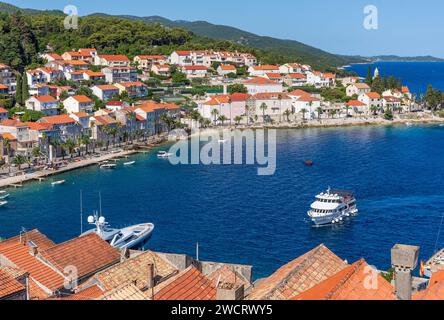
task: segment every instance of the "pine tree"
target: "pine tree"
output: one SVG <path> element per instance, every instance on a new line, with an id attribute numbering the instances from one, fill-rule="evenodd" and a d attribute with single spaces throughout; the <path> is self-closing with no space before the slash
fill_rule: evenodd
<path id="1" fill-rule="evenodd" d="M 22 94 L 22 76 L 21 74 L 17 74 L 16 79 L 17 86 L 16 87 L 16 93 L 15 95 L 16 99 L 16 103 L 20 105 L 23 105 Z"/>
<path id="2" fill-rule="evenodd" d="M 22 77 L 22 103 L 24 104 L 29 97 L 29 92 L 28 83 L 27 79 L 26 72 L 25 72 Z"/>

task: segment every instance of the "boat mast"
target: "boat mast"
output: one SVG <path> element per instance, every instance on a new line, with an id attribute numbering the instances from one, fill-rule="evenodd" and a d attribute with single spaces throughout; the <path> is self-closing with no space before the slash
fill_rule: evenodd
<path id="1" fill-rule="evenodd" d="M 80 190 L 80 223 L 81 233 L 79 234 L 83 234 L 83 207 L 82 194 L 82 190 Z"/>

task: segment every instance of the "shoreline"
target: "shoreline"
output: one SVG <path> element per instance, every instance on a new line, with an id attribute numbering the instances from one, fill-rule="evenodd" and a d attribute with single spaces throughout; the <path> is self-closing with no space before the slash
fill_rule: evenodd
<path id="1" fill-rule="evenodd" d="M 72 171 L 93 166 L 105 161 L 114 160 L 121 158 L 127 158 L 137 154 L 150 152 L 152 149 L 165 143 L 164 140 L 159 140 L 142 145 L 137 145 L 139 149 L 123 150 L 122 151 L 113 153 L 112 150 L 110 153 L 102 155 L 100 157 L 85 159 L 75 162 L 68 163 L 67 166 L 54 170 L 47 170 L 39 171 L 28 174 L 24 173 L 13 177 L 9 177 L 4 179 L 0 179 L 0 189 L 21 188 L 27 183 L 38 182 L 45 182 L 48 178 Z"/>
<path id="2" fill-rule="evenodd" d="M 280 129 L 284 130 L 293 129 L 308 129 L 313 128 L 317 129 L 324 128 L 348 128 L 352 127 L 381 126 L 385 127 L 392 126 L 399 126 L 411 124 L 418 125 L 433 125 L 444 124 L 444 118 L 434 118 L 410 119 L 397 119 L 390 121 L 378 118 L 358 119 L 352 118 L 348 121 L 344 122 L 345 119 L 331 119 L 311 120 L 304 123 L 291 123 L 272 125 L 256 125 L 250 126 L 242 125 L 203 129 L 198 134 L 202 135 L 206 135 L 216 132 L 221 132 L 224 130 L 245 130 L 249 129 L 253 130 L 264 129 Z M 65 167 L 54 170 L 47 170 L 5 178 L 0 180 L 0 188 L 3 189 L 23 187 L 25 183 L 38 182 L 43 182 L 51 177 L 79 169 L 85 168 L 96 165 L 102 162 L 132 156 L 137 154 L 150 152 L 154 148 L 171 142 L 167 140 L 157 141 L 142 145 L 138 145 L 139 149 L 128 150 L 124 150 L 114 153 L 111 152 L 96 158 L 83 159 L 79 161 L 70 163 Z M 196 134 L 191 134 L 190 138 Z"/>

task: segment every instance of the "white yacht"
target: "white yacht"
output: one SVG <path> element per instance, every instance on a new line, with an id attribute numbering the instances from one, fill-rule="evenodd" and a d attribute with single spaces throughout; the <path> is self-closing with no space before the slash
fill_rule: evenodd
<path id="1" fill-rule="evenodd" d="M 144 247 L 151 237 L 154 230 L 154 224 L 150 223 L 136 225 L 120 229 L 110 228 L 103 215 L 99 217 L 98 211 L 92 216 L 88 216 L 88 223 L 95 226 L 96 228 L 83 233 L 82 236 L 96 232 L 103 240 L 108 242 L 112 246 L 119 249 L 139 249 Z"/>
<path id="2" fill-rule="evenodd" d="M 357 215 L 358 211 L 356 203 L 356 199 L 352 191 L 332 190 L 329 188 L 327 192 L 317 195 L 315 202 L 311 205 L 311 209 L 308 211 L 308 215 L 312 221 L 316 226 L 320 226 L 340 223 L 346 218 Z"/>
<path id="3" fill-rule="evenodd" d="M 103 164 L 99 167 L 102 169 L 114 169 L 118 166 L 116 164 L 106 163 L 107 164 Z"/>

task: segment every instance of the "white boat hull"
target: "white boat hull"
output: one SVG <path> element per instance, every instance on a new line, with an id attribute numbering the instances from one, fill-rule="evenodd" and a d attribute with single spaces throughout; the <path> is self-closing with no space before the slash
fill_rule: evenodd
<path id="1" fill-rule="evenodd" d="M 358 213 L 358 209 L 355 209 L 351 210 L 347 210 L 329 215 L 322 216 L 318 217 L 312 217 L 311 215 L 311 211 L 308 212 L 308 214 L 311 218 L 311 220 L 314 224 L 316 226 L 322 226 L 338 224 L 349 218 L 357 215 Z"/>

